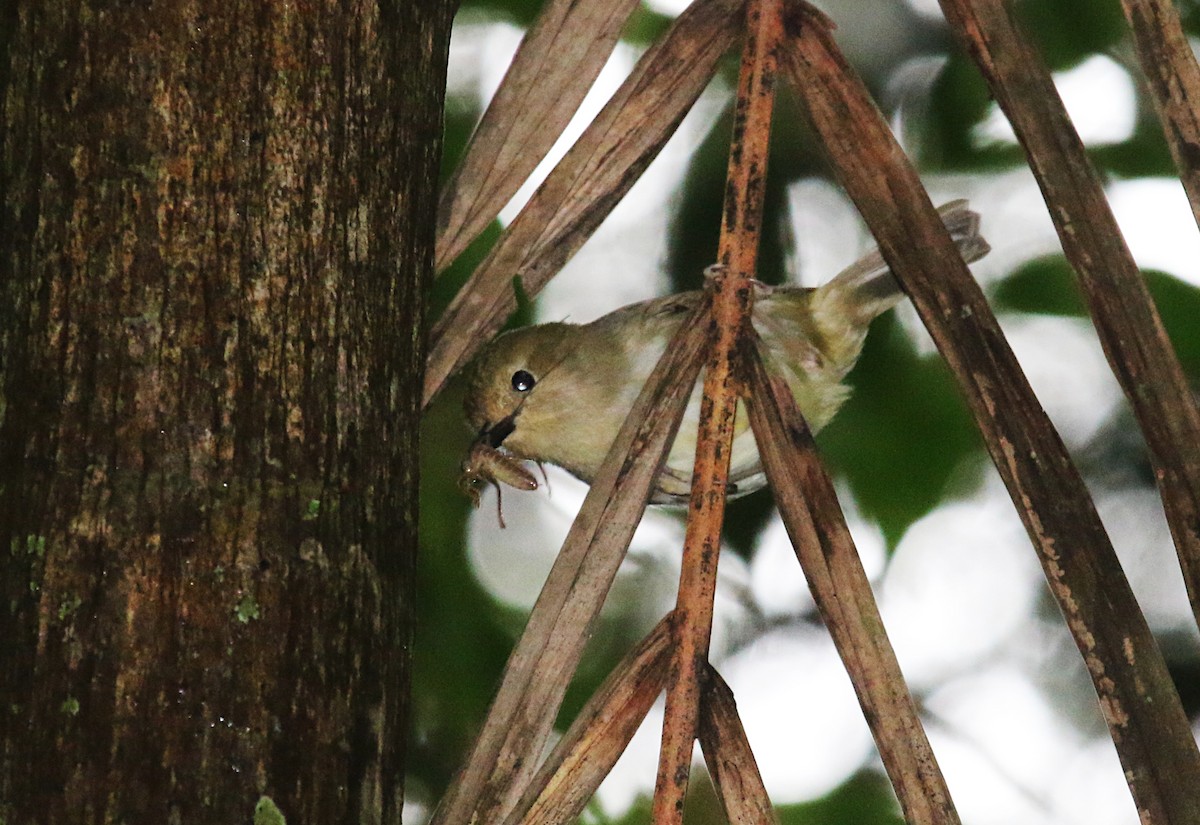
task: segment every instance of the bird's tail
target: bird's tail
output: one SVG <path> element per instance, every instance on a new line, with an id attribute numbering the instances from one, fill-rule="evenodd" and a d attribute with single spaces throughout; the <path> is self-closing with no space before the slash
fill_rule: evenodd
<path id="1" fill-rule="evenodd" d="M 876 317 L 896 305 L 903 298 L 903 293 L 877 247 L 845 269 L 827 283 L 817 288 L 812 297 L 814 317 L 820 327 L 827 320 L 837 326 L 842 326 L 848 321 L 855 327 L 865 327 Z M 944 204 L 938 211 L 964 259 L 968 264 L 980 259 L 991 249 L 980 233 L 980 216 L 970 209 L 965 198 Z"/>

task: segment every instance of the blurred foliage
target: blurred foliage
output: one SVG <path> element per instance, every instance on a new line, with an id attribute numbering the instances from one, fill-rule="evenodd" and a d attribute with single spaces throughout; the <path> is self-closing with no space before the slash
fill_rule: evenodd
<path id="1" fill-rule="evenodd" d="M 1016 270 L 992 291 L 991 297 L 997 308 L 1022 312 L 1087 317 L 1087 310 L 1073 271 L 1063 256 L 1053 256 L 1032 261 Z M 1165 328 L 1186 373 L 1194 378 L 1200 377 L 1200 290 L 1167 273 L 1146 270 L 1143 274 L 1152 298 L 1157 306 Z"/>
<path id="2" fill-rule="evenodd" d="M 415 788 L 431 802 L 440 797 L 480 725 L 523 617 L 495 603 L 473 578 L 464 542 L 469 504 L 456 488 L 459 463 L 470 436 L 460 414 L 461 389 L 453 385 L 428 413 L 422 435 L 421 556 L 419 563 L 419 605 L 413 689 L 415 726 L 409 764 Z M 913 522 L 978 477 L 986 461 L 975 426 L 940 359 L 920 354 L 893 317 L 884 317 L 871 330 L 863 357 L 850 379 L 855 394 L 817 441 L 833 472 L 848 483 L 866 516 L 878 521 L 892 546 Z M 1005 172 L 1025 163 L 1018 145 L 983 144 L 972 134 L 992 105 L 986 86 L 944 28 L 923 18 L 907 50 L 898 48 L 896 61 L 865 77 L 872 90 L 886 89 L 903 58 L 920 54 L 945 60 L 918 124 L 906 123 L 906 141 L 925 172 Z M 702 271 L 715 257 L 731 117 L 727 111 L 692 156 L 686 181 L 675 200 L 665 266 L 675 289 L 697 289 Z M 1025 0 L 1017 5 L 1019 15 L 1054 70 L 1068 69 L 1095 54 L 1130 54 L 1118 0 Z M 889 825 L 902 821 L 887 782 L 878 773 L 865 771 L 819 801 L 779 808 L 782 825 Z M 825 175 L 824 162 L 787 90 L 780 95 L 767 188 L 765 227 L 785 227 L 787 185 L 804 178 Z M 1061 255 L 1029 261 L 992 288 L 989 296 L 1000 311 L 1078 316 L 1085 314 L 1073 274 Z M 1102 174 L 1113 177 L 1176 174 L 1150 102 L 1141 100 L 1136 131 L 1127 141 L 1091 150 Z M 1147 281 L 1187 372 L 1200 380 L 1200 291 L 1164 273 L 1146 272 Z M 559 718 L 564 725 L 635 639 L 617 624 L 598 631 Z M 762 491 L 730 503 L 726 530 L 734 551 L 749 557 L 756 535 L 773 511 L 769 492 Z M 430 316 L 435 319 L 499 235 L 495 223 L 433 287 Z M 445 142 L 446 170 L 462 155 L 478 112 L 477 101 L 452 98 L 447 103 Z M 462 14 L 528 26 L 541 4 L 540 0 L 462 0 Z M 787 279 L 788 249 L 797 241 L 785 231 L 767 231 L 761 252 L 761 278 L 773 284 Z M 625 30 L 628 42 L 644 47 L 662 33 L 670 19 L 643 7 Z M 697 780 L 689 805 L 689 823 L 721 822 L 710 786 Z M 609 819 L 593 805 L 581 821 L 630 824 L 649 822 L 649 803 L 645 800 Z M 1141 461 L 1139 439 L 1097 438 L 1104 441 L 1101 460 Z M 1190 34 L 1200 34 L 1200 6 L 1192 1 L 1181 6 Z M 822 5 L 846 31 L 840 0 L 826 0 Z M 732 57 L 721 71 L 731 86 L 737 69 Z M 1130 423 L 1113 423 L 1113 431 L 1128 433 Z M 528 323 L 527 307 L 510 324 Z"/>
<path id="3" fill-rule="evenodd" d="M 972 137 L 972 130 L 985 116 L 991 101 L 987 85 L 969 58 L 959 53 L 952 53 L 935 84 L 929 105 L 929 116 L 920 126 L 919 155 L 923 168 L 933 171 L 975 171 L 1009 168 L 1022 160 L 1018 147 L 978 147 Z"/>
<path id="4" fill-rule="evenodd" d="M 457 412 L 461 399 L 461 388 L 452 385 L 427 413 L 422 429 L 421 552 L 418 567 L 418 607 L 414 659 L 413 702 L 415 724 L 413 737 L 414 757 L 408 761 L 410 772 L 439 797 L 480 725 L 490 697 L 512 645 L 512 637 L 501 627 L 500 610 L 470 574 L 465 545 L 465 520 L 471 505 L 457 488 L 457 468 L 469 438 Z"/>
<path id="5" fill-rule="evenodd" d="M 1033 37 L 1050 68 L 1055 71 L 1071 67 L 1091 55 L 1106 52 L 1125 36 L 1126 23 L 1119 3 L 1090 0 L 1025 0 L 1014 5 L 1024 30 Z"/>
<path id="6" fill-rule="evenodd" d="M 849 822 L 858 825 L 902 825 L 904 820 L 899 811 L 889 784 L 881 775 L 872 773 L 860 773 L 822 799 L 810 803 L 780 806 L 778 810 L 781 825 L 842 825 Z"/>
<path id="7" fill-rule="evenodd" d="M 909 339 L 901 332 L 893 316 L 885 316 L 872 327 L 862 358 L 848 380 L 855 391 L 843 409 L 818 437 L 818 443 L 830 466 L 847 479 L 865 515 L 878 521 L 890 543 L 897 541 L 906 528 L 943 498 L 952 480 L 961 481 L 965 463 L 981 467 L 984 460 L 981 440 L 949 372 L 937 356 L 920 357 Z"/>

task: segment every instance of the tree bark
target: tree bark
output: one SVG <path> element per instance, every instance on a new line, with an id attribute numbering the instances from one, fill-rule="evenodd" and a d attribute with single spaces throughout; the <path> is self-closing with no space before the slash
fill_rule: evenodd
<path id="1" fill-rule="evenodd" d="M 423 290 L 431 270 L 441 112 L 452 0 L 278 3 L 267 0 L 126 3 L 49 1 L 0 3 L 0 694 L 0 820 L 7 823 L 248 822 L 264 794 L 292 823 L 400 822 L 417 512 L 417 427 L 424 363 Z"/>

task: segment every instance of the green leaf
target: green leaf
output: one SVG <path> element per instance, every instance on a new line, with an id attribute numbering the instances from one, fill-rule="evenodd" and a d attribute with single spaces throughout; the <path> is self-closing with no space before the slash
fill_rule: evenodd
<path id="1" fill-rule="evenodd" d="M 875 323 L 859 363 L 848 378 L 855 391 L 842 410 L 818 437 L 819 446 L 832 468 L 847 479 L 865 515 L 877 520 L 889 542 L 894 545 L 909 525 L 930 511 L 965 470 L 982 466 L 982 446 L 974 424 L 947 368 L 938 356 L 920 357 L 891 316 L 885 316 Z"/>
<path id="2" fill-rule="evenodd" d="M 1071 67 L 1094 53 L 1106 52 L 1126 36 L 1126 24 L 1119 4 L 1114 2 L 1096 2 L 1092 0 L 1027 0 L 1014 4 L 1023 32 L 1033 39 L 1050 68 L 1055 71 Z"/>
<path id="3" fill-rule="evenodd" d="M 1200 380 L 1200 290 L 1193 286 L 1169 274 L 1157 271 L 1148 271 L 1144 273 L 1149 289 L 1184 371 L 1195 380 Z"/>
<path id="4" fill-rule="evenodd" d="M 1062 255 L 1041 258 L 1022 266 L 993 289 L 991 299 L 998 310 L 1080 317 L 1087 317 L 1088 313 L 1074 271 Z M 1186 373 L 1194 377 L 1200 376 L 1200 290 L 1195 287 L 1167 273 L 1156 271 L 1144 271 L 1144 279 L 1177 355 Z"/>
<path id="5" fill-rule="evenodd" d="M 901 815 L 892 790 L 883 777 L 877 774 L 864 772 L 857 775 L 822 799 L 802 804 L 778 806 L 777 811 L 781 825 L 902 825 L 904 820 Z"/>
<path id="6" fill-rule="evenodd" d="M 1032 313 L 1083 317 L 1088 314 L 1072 269 L 1062 254 L 1036 259 L 1018 268 L 992 290 L 991 299 L 998 312 L 1003 310 Z"/>

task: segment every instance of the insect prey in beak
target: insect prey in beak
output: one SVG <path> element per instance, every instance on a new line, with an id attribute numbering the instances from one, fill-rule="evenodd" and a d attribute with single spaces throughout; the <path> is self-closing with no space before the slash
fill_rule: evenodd
<path id="1" fill-rule="evenodd" d="M 538 489 L 538 481 L 516 458 L 493 447 L 488 438 L 484 437 L 475 441 L 462 465 L 462 470 L 458 483 L 460 488 L 476 508 L 480 503 L 480 487 L 487 482 L 497 489 L 497 515 L 501 529 L 506 527 L 502 513 L 501 482 L 521 490 L 530 491 Z"/>

